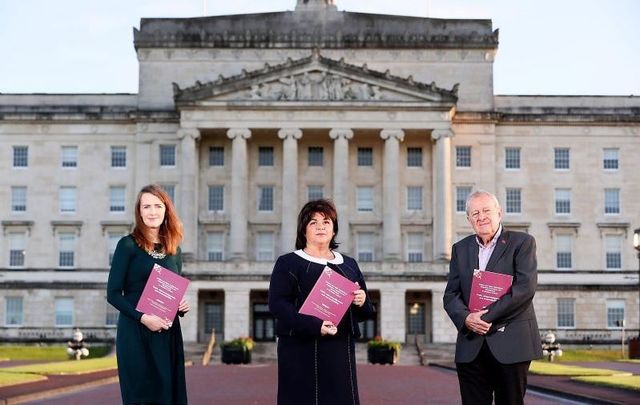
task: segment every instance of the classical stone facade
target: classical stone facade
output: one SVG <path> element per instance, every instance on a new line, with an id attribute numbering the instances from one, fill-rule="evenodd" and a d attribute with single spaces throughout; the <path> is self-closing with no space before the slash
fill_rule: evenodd
<path id="1" fill-rule="evenodd" d="M 114 337 L 115 312 L 105 302 L 105 284 L 114 243 L 131 228 L 135 194 L 145 183 L 158 182 L 172 194 L 185 226 L 185 273 L 192 281 L 187 296 L 193 311 L 183 322 L 185 341 L 205 341 L 212 327 L 225 339 L 248 334 L 259 340 L 273 340 L 273 321 L 266 308 L 269 277 L 275 257 L 294 248 L 297 210 L 310 198 L 331 197 L 339 209 L 341 251 L 358 258 L 378 310 L 378 319 L 365 325 L 366 336 L 378 335 L 403 341 L 452 342 L 456 333 L 441 306 L 452 242 L 472 232 L 464 213 L 464 198 L 474 188 L 495 191 L 505 210 L 504 225 L 533 234 L 538 242 L 539 287 L 535 302 L 542 331 L 555 330 L 566 340 L 615 341 L 620 338 L 619 320 L 626 319 L 626 329 L 638 330 L 638 264 L 631 242 L 634 227 L 640 226 L 640 184 L 636 179 L 635 161 L 640 151 L 640 97 L 497 96 L 493 92 L 493 61 L 499 42 L 490 20 L 447 20 L 340 12 L 333 1 L 298 1 L 295 11 L 186 19 L 143 19 L 133 36 L 141 70 L 138 94 L 0 95 L 0 201 L 0 280 L 2 339 L 68 338 L 65 334 L 77 325 L 97 337 Z"/>

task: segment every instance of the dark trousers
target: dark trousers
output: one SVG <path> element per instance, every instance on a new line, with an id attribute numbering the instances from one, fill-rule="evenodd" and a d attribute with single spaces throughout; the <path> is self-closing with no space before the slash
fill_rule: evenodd
<path id="1" fill-rule="evenodd" d="M 496 360 L 485 341 L 477 357 L 471 363 L 456 363 L 462 401 L 462 405 L 492 405 L 495 392 L 495 405 L 512 405 L 523 404 L 527 385 L 527 377 L 530 361 L 512 364 L 502 364 Z"/>

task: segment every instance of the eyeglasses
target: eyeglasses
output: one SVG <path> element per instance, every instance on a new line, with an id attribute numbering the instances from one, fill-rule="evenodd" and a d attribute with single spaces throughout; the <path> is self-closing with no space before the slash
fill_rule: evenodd
<path id="1" fill-rule="evenodd" d="M 479 218 L 481 213 L 485 216 L 490 216 L 494 211 L 495 210 L 488 208 L 486 208 L 482 210 L 476 210 L 470 213 L 470 217 L 475 220 Z"/>

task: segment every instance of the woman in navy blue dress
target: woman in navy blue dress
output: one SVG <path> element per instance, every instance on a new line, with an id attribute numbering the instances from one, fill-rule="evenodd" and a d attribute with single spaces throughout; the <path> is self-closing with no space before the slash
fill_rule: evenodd
<path id="1" fill-rule="evenodd" d="M 346 404 L 359 404 L 355 355 L 355 341 L 360 335 L 358 323 L 376 315 L 369 299 L 364 278 L 355 260 L 334 250 L 337 246 L 338 220 L 334 205 L 329 200 L 315 200 L 308 203 L 303 207 L 298 217 L 296 251 L 280 256 L 275 264 L 271 278 L 269 292 L 269 307 L 276 320 L 276 330 L 278 338 L 278 405 L 321 404 L 341 405 Z M 327 320 L 297 313 L 322 272 L 327 266 L 354 282 L 353 303 L 337 326 Z"/>

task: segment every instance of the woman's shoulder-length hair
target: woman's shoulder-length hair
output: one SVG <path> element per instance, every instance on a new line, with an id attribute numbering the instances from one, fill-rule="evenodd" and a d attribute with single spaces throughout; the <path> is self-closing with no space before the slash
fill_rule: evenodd
<path id="1" fill-rule="evenodd" d="M 153 195 L 162 201 L 165 207 L 165 215 L 159 231 L 159 237 L 166 253 L 170 255 L 176 254 L 179 245 L 183 238 L 183 225 L 177 214 L 175 207 L 171 199 L 161 186 L 153 183 L 142 188 L 138 194 L 135 204 L 135 224 L 132 232 L 132 236 L 137 244 L 142 248 L 148 251 L 153 249 L 153 242 L 149 235 L 149 230 L 142 219 L 140 205 L 142 195 L 148 193 Z"/>
<path id="2" fill-rule="evenodd" d="M 306 227 L 311 221 L 314 214 L 319 213 L 332 221 L 334 234 L 330 242 L 329 247 L 331 249 L 336 249 L 339 244 L 335 241 L 338 233 L 338 224 L 337 211 L 334 205 L 330 200 L 324 199 L 308 201 L 301 210 L 298 216 L 297 234 L 295 247 L 297 249 L 301 249 L 305 248 L 307 243 L 306 236 Z"/>

